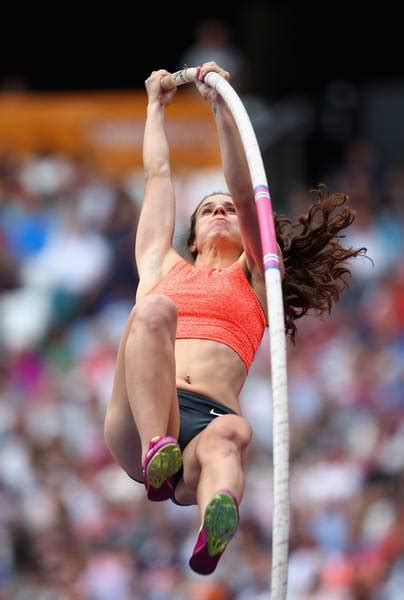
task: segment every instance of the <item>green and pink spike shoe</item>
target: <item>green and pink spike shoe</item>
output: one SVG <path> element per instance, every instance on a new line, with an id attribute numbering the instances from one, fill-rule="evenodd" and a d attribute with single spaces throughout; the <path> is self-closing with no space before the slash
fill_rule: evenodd
<path id="1" fill-rule="evenodd" d="M 201 575 L 209 575 L 214 571 L 224 551 L 231 540 L 236 533 L 239 521 L 239 512 L 237 500 L 232 492 L 226 489 L 218 491 L 208 505 L 206 509 L 201 529 L 189 563 L 192 570 Z"/>
<path id="2" fill-rule="evenodd" d="M 173 477 L 179 470 L 182 466 L 182 455 L 181 450 L 176 439 L 169 436 L 153 438 L 150 442 L 148 451 L 143 464 L 143 472 L 144 482 L 147 492 L 147 497 L 152 501 L 163 501 L 171 498 L 174 488 Z"/>

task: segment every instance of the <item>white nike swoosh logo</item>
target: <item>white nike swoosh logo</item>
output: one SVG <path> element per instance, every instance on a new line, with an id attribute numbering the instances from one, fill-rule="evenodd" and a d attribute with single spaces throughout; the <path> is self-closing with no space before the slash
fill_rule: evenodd
<path id="1" fill-rule="evenodd" d="M 221 413 L 216 413 L 213 408 L 212 410 L 211 408 L 210 413 L 211 414 L 217 416 L 225 416 Z"/>

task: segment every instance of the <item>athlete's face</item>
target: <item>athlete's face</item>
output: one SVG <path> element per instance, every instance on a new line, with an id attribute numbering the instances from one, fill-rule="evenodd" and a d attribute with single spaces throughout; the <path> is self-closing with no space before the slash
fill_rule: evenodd
<path id="1" fill-rule="evenodd" d="M 195 229 L 195 240 L 191 251 L 196 248 L 200 252 L 204 245 L 215 246 L 236 246 L 242 252 L 243 248 L 235 206 L 230 197 L 222 194 L 218 194 L 206 198 L 197 211 Z"/>

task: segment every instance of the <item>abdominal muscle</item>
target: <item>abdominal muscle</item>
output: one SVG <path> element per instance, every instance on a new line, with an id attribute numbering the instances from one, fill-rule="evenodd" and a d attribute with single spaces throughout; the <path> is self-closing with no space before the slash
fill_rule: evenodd
<path id="1" fill-rule="evenodd" d="M 176 387 L 182 389 L 206 395 L 232 409 L 240 414 L 239 395 L 247 376 L 247 370 L 243 362 L 236 352 L 226 345 L 215 341 L 200 339 L 177 339 L 175 346 L 176 368 Z"/>

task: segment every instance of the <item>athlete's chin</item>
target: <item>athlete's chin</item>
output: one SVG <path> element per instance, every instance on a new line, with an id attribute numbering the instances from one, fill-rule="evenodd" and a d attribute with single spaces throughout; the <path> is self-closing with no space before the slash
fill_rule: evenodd
<path id="1" fill-rule="evenodd" d="M 210 233 L 210 237 L 213 239 L 220 239 L 222 238 L 227 240 L 232 239 L 231 233 L 225 228 L 219 226 L 212 229 Z"/>

